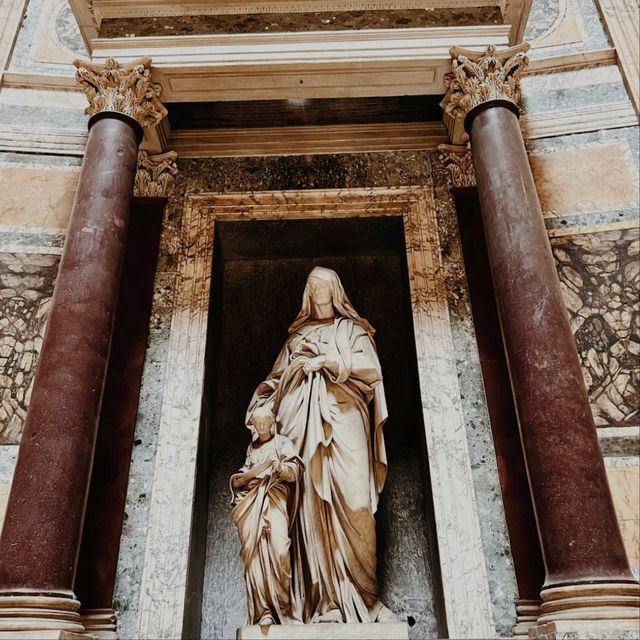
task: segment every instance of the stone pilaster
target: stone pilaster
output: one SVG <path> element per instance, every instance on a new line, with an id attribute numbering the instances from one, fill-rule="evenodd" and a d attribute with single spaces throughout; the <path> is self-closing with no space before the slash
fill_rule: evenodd
<path id="1" fill-rule="evenodd" d="M 454 189 L 476 187 L 476 182 L 475 170 L 473 162 L 471 151 L 468 145 L 449 145 L 441 144 L 438 147 L 440 161 L 446 168 L 449 174 L 450 184 Z"/>
<path id="2" fill-rule="evenodd" d="M 138 145 L 142 138 L 143 128 L 161 120 L 167 112 L 158 100 L 159 88 L 150 81 L 148 58 L 124 66 L 110 59 L 103 67 L 77 62 L 78 80 L 89 100 L 89 135 L 35 379 L 0 542 L 0 638 L 52 637 L 71 632 L 83 634 L 85 630 L 78 611 L 80 605 L 73 590 L 103 391 L 108 362 L 136 168 Z"/>
<path id="3" fill-rule="evenodd" d="M 541 594 L 542 605 L 536 628 L 530 629 L 530 637 L 539 637 L 539 628 L 550 624 L 575 625 L 576 637 L 593 637 L 593 633 L 605 632 L 613 622 L 637 626 L 640 591 L 628 564 L 616 518 L 580 366 L 518 120 L 519 80 L 527 66 L 526 44 L 499 52 L 490 46 L 483 54 L 452 48 L 453 69 L 447 80 L 448 92 L 441 104 L 455 143 L 464 140 L 463 130 L 470 140 L 489 259 L 531 491 L 545 564 L 546 579 Z"/>
<path id="4" fill-rule="evenodd" d="M 170 183 L 174 177 L 178 172 L 176 161 L 178 154 L 174 151 L 169 151 L 161 154 L 151 155 L 142 149 L 138 155 L 137 169 L 135 178 L 134 193 L 135 197 L 166 197 Z"/>

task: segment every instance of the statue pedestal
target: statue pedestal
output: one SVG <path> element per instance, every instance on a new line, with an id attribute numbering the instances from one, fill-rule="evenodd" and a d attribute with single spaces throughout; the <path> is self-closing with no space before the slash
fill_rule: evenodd
<path id="1" fill-rule="evenodd" d="M 263 627 L 256 625 L 240 627 L 236 635 L 236 640 L 409 640 L 408 627 L 407 622 L 396 622 L 394 623 L 350 623 L 346 624 L 334 623 L 288 625 L 274 625 Z"/>

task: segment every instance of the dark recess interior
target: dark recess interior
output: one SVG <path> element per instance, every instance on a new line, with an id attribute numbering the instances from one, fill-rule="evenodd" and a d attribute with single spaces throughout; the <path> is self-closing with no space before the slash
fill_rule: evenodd
<path id="1" fill-rule="evenodd" d="M 384 375 L 390 415 L 385 431 L 390 472 L 376 517 L 378 524 L 378 570 L 382 600 L 411 625 L 412 638 L 446 637 L 442 622 L 435 526 L 432 513 L 407 276 L 402 219 L 398 217 L 378 218 L 231 222 L 217 223 L 209 343 L 202 451 L 207 453 L 199 463 L 199 505 L 192 545 L 188 637 L 219 638 L 235 637 L 236 628 L 244 624 L 245 596 L 237 534 L 230 516 L 228 476 L 242 465 L 250 435 L 244 426 L 245 411 L 255 387 L 266 377 L 287 335 L 288 326 L 299 311 L 306 276 L 315 264 L 336 269 L 355 308 L 377 328 L 376 340 Z"/>
<path id="2" fill-rule="evenodd" d="M 167 104 L 171 130 L 199 129 L 269 127 L 286 126 L 393 123 L 441 121 L 442 111 L 439 105 L 442 95 L 425 95 L 421 96 L 404 96 L 349 98 L 207 102 L 179 102 Z"/>

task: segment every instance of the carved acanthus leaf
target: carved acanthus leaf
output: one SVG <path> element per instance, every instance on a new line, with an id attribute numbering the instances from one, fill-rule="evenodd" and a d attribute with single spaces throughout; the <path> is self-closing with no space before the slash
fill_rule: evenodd
<path id="1" fill-rule="evenodd" d="M 108 58 L 104 65 L 96 65 L 80 60 L 75 60 L 73 64 L 77 67 L 76 78 L 90 103 L 84 113 L 91 115 L 105 111 L 113 111 L 125 114 L 133 118 L 144 127 L 156 125 L 167 115 L 167 111 L 159 99 L 161 86 L 150 81 L 150 58 L 144 58 L 128 64 L 120 64 L 112 58 Z"/>
<path id="2" fill-rule="evenodd" d="M 486 102 L 496 100 L 506 100 L 518 106 L 521 98 L 520 87 L 520 79 L 528 64 L 526 53 L 529 48 L 528 42 L 498 52 L 494 46 L 489 46 L 483 54 L 456 47 L 450 50 L 453 60 L 452 72 L 445 76 L 445 82 L 448 91 L 442 103 L 445 113 L 455 118 L 463 118 L 475 107 Z"/>
<path id="3" fill-rule="evenodd" d="M 178 172 L 176 161 L 178 155 L 175 151 L 171 151 L 155 155 L 150 155 L 145 151 L 139 151 L 137 168 L 134 189 L 134 195 L 140 197 L 165 197 L 168 190 L 169 183 Z"/>
<path id="4" fill-rule="evenodd" d="M 469 187 L 476 186 L 476 176 L 470 148 L 468 146 L 448 145 L 443 144 L 438 146 L 440 162 L 446 167 L 450 175 L 451 184 L 454 188 Z"/>

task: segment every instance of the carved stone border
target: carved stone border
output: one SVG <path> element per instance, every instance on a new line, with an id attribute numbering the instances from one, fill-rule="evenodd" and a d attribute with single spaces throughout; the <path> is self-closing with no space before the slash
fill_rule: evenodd
<path id="1" fill-rule="evenodd" d="M 640 118 L 640 93 L 638 85 L 638 77 L 640 70 L 640 53 L 638 49 L 638 41 L 640 34 L 640 19 L 637 2 L 633 0 L 597 0 L 596 5 L 599 10 L 606 29 L 615 48 L 617 61 L 631 101 L 634 107 L 636 115 Z"/>
<path id="2" fill-rule="evenodd" d="M 214 227 L 217 220 L 341 218 L 363 216 L 403 216 L 420 384 L 448 630 L 451 638 L 488 638 L 496 635 L 462 408 L 442 266 L 433 192 L 430 188 L 408 187 L 389 189 L 318 190 L 240 194 L 203 194 L 188 196 L 183 225 L 176 299 L 172 318 L 168 365 L 162 406 L 140 598 L 137 638 L 176 638 L 181 636 L 186 592 L 189 549 L 192 526 L 197 450 L 204 378 L 208 312 L 212 270 Z"/>

